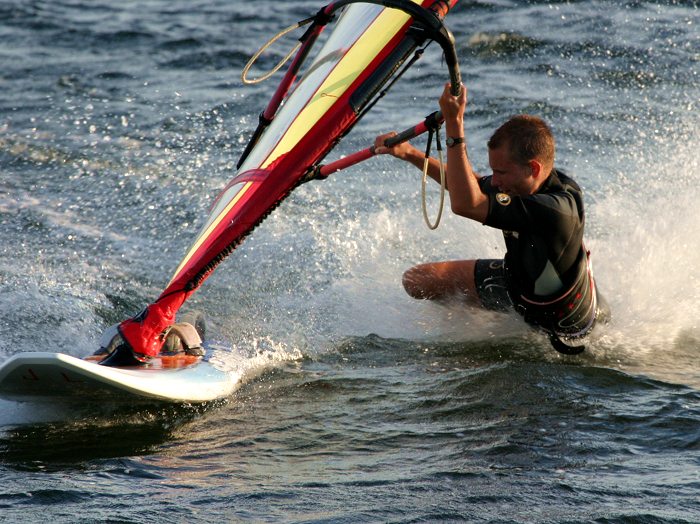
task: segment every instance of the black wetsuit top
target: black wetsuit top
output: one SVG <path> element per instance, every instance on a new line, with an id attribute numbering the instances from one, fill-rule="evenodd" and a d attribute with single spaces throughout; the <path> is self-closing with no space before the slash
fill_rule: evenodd
<path id="1" fill-rule="evenodd" d="M 499 192 L 498 188 L 491 186 L 491 176 L 480 178 L 481 191 L 489 197 L 489 210 L 484 224 L 502 230 L 507 250 L 505 261 L 508 291 L 515 305 L 530 310 L 532 302 L 547 303 L 561 297 L 586 275 L 587 255 L 583 246 L 584 214 L 582 191 L 576 182 L 560 171 L 555 169 L 535 194 L 526 197 L 510 196 Z"/>

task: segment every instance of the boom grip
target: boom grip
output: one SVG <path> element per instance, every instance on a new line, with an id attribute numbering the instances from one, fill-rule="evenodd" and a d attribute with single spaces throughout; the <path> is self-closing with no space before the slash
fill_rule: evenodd
<path id="1" fill-rule="evenodd" d="M 454 37 L 450 30 L 447 27 L 443 26 L 442 34 L 446 41 L 442 48 L 444 53 L 445 61 L 449 71 L 450 76 L 451 92 L 453 96 L 458 97 L 461 93 L 461 89 L 462 85 L 460 69 L 455 47 Z"/>
<path id="2" fill-rule="evenodd" d="M 386 147 L 392 147 L 396 145 L 409 140 L 421 134 L 419 130 L 420 124 L 419 125 L 405 130 L 392 137 L 388 138 L 383 142 Z"/>
<path id="3" fill-rule="evenodd" d="M 451 86 L 450 90 L 452 95 L 458 98 L 461 94 L 462 87 L 461 76 L 457 62 L 450 68 L 450 80 Z"/>
<path id="4" fill-rule="evenodd" d="M 408 128 L 394 136 L 389 138 L 384 141 L 384 146 L 388 147 L 392 147 L 398 144 L 411 139 L 426 132 L 429 129 L 435 129 L 439 127 L 444 120 L 441 111 L 435 111 L 429 115 L 420 123 L 412 127 Z"/>

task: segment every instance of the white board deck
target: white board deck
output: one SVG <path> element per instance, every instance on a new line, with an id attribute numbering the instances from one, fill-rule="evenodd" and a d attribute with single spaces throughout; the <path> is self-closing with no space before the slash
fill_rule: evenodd
<path id="1" fill-rule="evenodd" d="M 229 396 L 234 390 L 238 382 L 239 375 L 218 369 L 205 358 L 193 364 L 176 368 L 152 367 L 140 367 L 118 368 L 102 366 L 93 361 L 85 360 L 61 353 L 37 352 L 16 354 L 0 366 L 0 397 L 17 401 L 48 401 L 67 400 L 79 402 L 127 402 L 160 401 L 174 403 L 199 403 L 211 401 Z"/>

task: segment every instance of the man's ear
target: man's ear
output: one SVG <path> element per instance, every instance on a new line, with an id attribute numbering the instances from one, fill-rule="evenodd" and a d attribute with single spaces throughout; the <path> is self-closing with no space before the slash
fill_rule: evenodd
<path id="1" fill-rule="evenodd" d="M 542 163 L 535 159 L 531 159 L 533 160 L 528 161 L 528 166 L 529 165 L 532 177 L 538 179 L 543 175 L 543 167 Z"/>

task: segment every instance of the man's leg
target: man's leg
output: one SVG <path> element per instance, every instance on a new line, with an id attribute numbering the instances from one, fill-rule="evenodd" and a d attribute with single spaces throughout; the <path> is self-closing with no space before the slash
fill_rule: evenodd
<path id="1" fill-rule="evenodd" d="M 479 306 L 480 302 L 476 289 L 475 278 L 475 260 L 457 260 L 422 264 L 412 267 L 403 274 L 403 284 L 405 289 L 410 296 L 417 299 L 444 300 L 454 298 L 462 299 Z"/>

